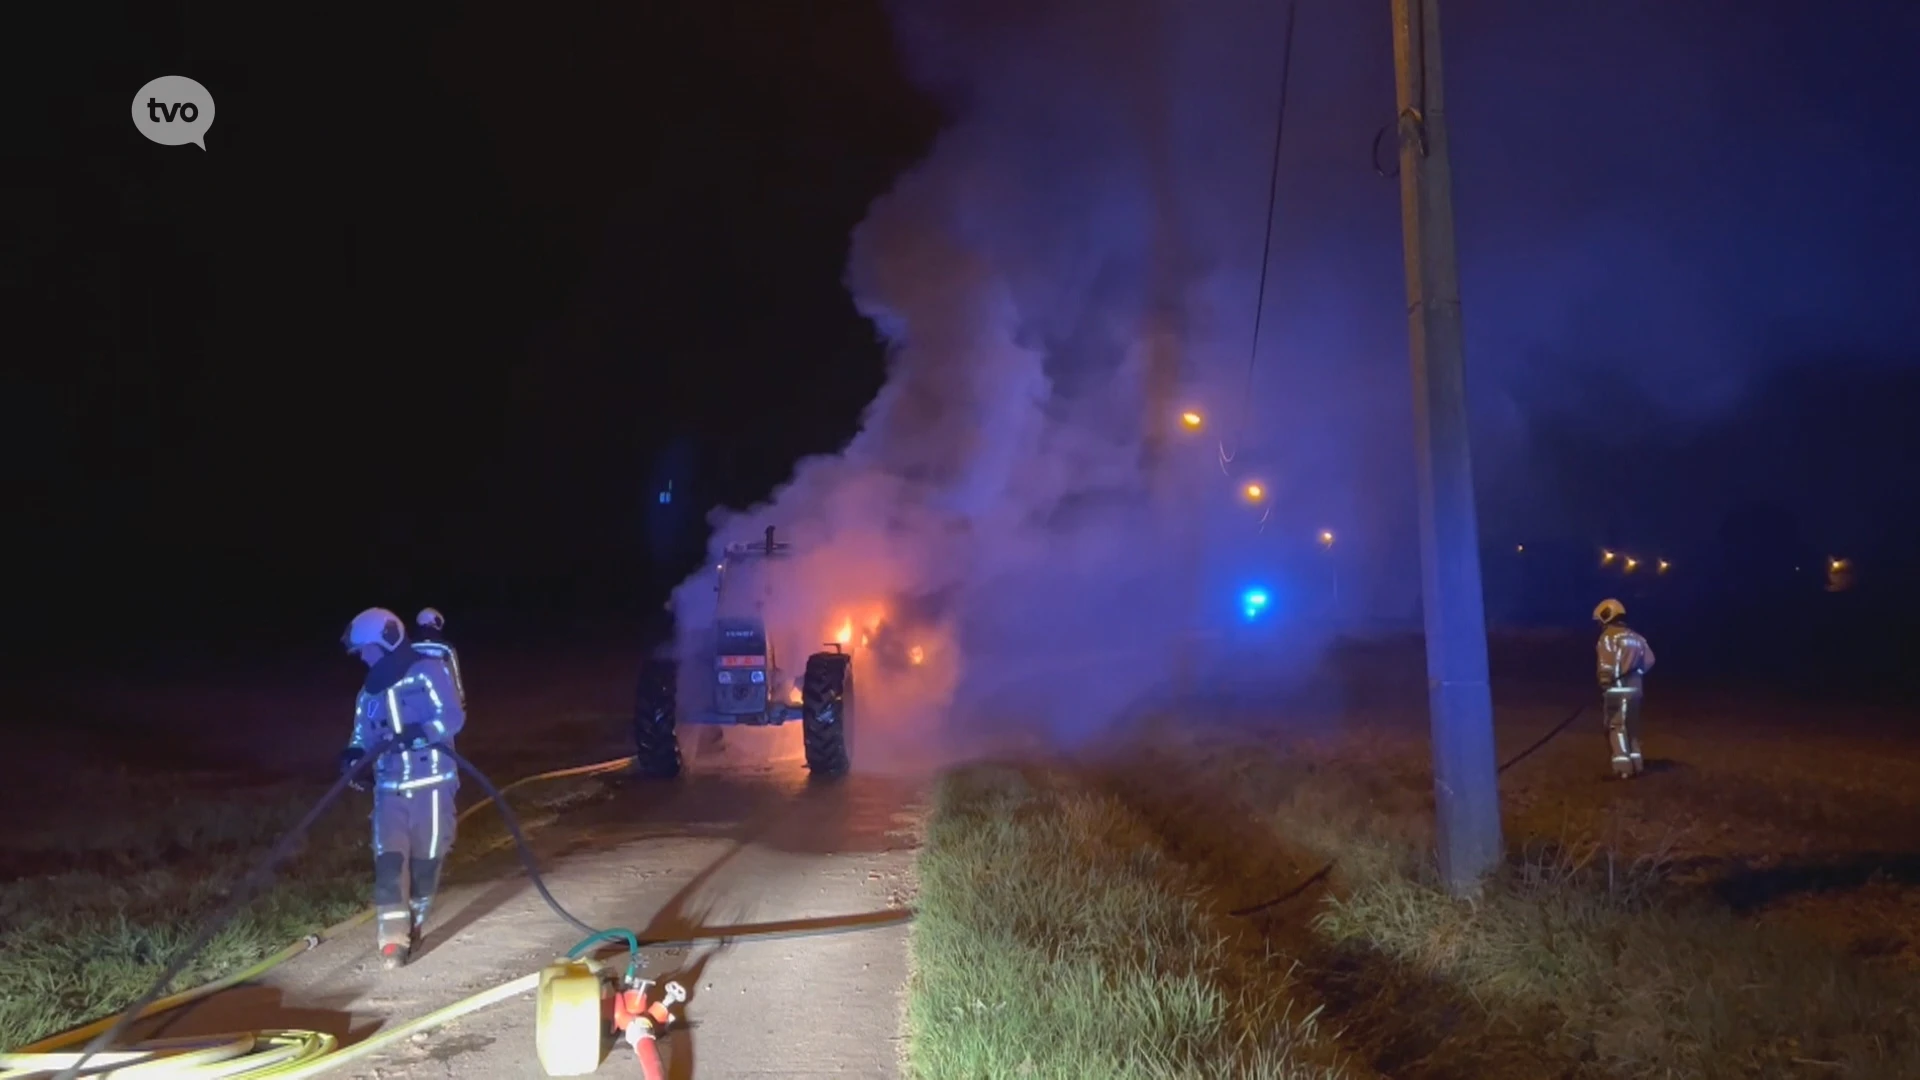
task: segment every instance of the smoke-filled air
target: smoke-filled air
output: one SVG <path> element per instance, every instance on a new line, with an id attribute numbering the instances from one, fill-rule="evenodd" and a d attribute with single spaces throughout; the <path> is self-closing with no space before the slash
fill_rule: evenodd
<path id="1" fill-rule="evenodd" d="M 854 235 L 846 283 L 889 349 L 888 379 L 843 452 L 804 460 L 767 502 L 742 512 L 716 511 L 710 561 L 674 593 L 683 673 L 712 648 L 714 615 L 760 610 L 788 687 L 809 654 L 832 643 L 855 652 L 859 689 L 858 731 L 868 763 L 898 734 L 924 748 L 962 730 L 1019 730 L 1071 743 L 1171 687 L 1198 646 L 1217 659 L 1235 638 L 1280 625 L 1318 599 L 1312 559 L 1331 557 L 1308 512 L 1335 510 L 1307 469 L 1327 467 L 1324 451 L 1293 462 L 1288 450 L 1331 433 L 1302 422 L 1284 441 L 1245 393 L 1276 84 L 1273 68 L 1249 62 L 1248 28 L 1274 43 L 1283 31 L 1277 17 L 1182 16 L 1182 4 L 902 4 L 895 23 L 917 78 L 952 109 L 953 121 L 924 160 L 874 204 Z M 769 526 L 793 553 L 782 560 L 730 560 L 729 545 L 763 544 Z"/>
<path id="2" fill-rule="evenodd" d="M 920 665 L 860 661 L 862 728 L 930 734 L 1011 727 L 1071 742 L 1172 686 L 1216 695 L 1306 685 L 1324 634 L 1417 626 L 1419 585 L 1406 310 L 1401 260 L 1389 6 L 1240 0 L 899 0 L 891 9 L 900 54 L 951 120 L 929 153 L 874 205 L 854 235 L 846 284 L 891 351 L 890 377 L 842 454 L 805 461 L 765 505 L 717 517 L 714 554 L 773 525 L 803 554 L 767 603 L 785 669 L 835 634 L 858 646 L 877 616 L 923 649 Z M 1887 215 L 1916 173 L 1894 150 L 1864 149 L 1842 169 L 1824 149 L 1843 131 L 1860 147 L 1883 147 L 1908 71 L 1908 7 L 1870 4 L 1849 21 L 1795 9 L 1734 23 L 1690 5 L 1600 5 L 1539 15 L 1462 2 L 1449 8 L 1446 47 L 1467 365 L 1482 535 L 1508 553 L 1524 542 L 1655 544 L 1707 566 L 1713 530 L 1741 499 L 1777 493 L 1780 469 L 1747 470 L 1740 485 L 1700 470 L 1701 452 L 1792 369 L 1835 356 L 1903 355 L 1917 331 L 1904 279 L 1861 253 L 1912 250 L 1913 225 Z M 1664 433 L 1628 500 L 1591 483 L 1622 439 L 1655 427 Z M 713 566 L 678 590 L 683 655 L 706 639 Z M 1287 97 L 1269 256 L 1264 252 L 1283 73 Z M 1580 625 L 1592 601 L 1576 582 L 1549 613 Z M 1801 448 L 1761 427 L 1743 445 Z M 1856 526 L 1839 541 L 1862 548 L 1872 532 Z"/>

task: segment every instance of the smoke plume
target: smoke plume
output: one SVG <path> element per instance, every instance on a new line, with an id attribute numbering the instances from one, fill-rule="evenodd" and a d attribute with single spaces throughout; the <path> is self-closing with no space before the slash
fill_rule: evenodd
<path id="1" fill-rule="evenodd" d="M 870 748 L 893 734 L 923 745 L 942 732 L 1013 727 L 1057 739 L 1076 740 L 1172 684 L 1192 660 L 1194 635 L 1212 633 L 1212 655 L 1240 612 L 1235 591 L 1275 561 L 1275 537 L 1312 535 L 1295 510 L 1308 486 L 1299 474 L 1261 473 L 1260 413 L 1241 394 L 1271 148 L 1279 15 L 1265 6 L 1104 0 L 1042 3 L 926 0 L 897 6 L 898 39 L 922 85 L 948 106 L 954 119 L 925 159 L 874 205 L 854 236 L 846 284 L 889 348 L 888 380 L 842 453 L 805 460 L 764 505 L 715 515 L 712 560 L 675 592 L 682 660 L 711 647 L 717 569 L 729 543 L 760 541 L 770 525 L 797 550 L 757 594 L 785 676 L 793 677 L 807 654 L 838 638 L 856 651 L 862 736 Z M 917 649 L 918 664 L 859 660 L 861 648 L 884 632 Z M 1205 402 L 1205 432 L 1184 431 L 1180 413 Z M 1235 494 L 1257 476 L 1271 501 L 1255 506 Z M 1274 581 L 1275 608 L 1292 606 L 1295 592 Z"/>

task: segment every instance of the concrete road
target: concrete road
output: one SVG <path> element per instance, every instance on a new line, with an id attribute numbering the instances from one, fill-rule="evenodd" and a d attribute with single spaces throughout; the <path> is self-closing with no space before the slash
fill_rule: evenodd
<path id="1" fill-rule="evenodd" d="M 683 1008 L 687 1022 L 661 1043 L 669 1077 L 897 1077 L 913 846 L 922 781 L 859 775 L 831 784 L 809 785 L 792 729 L 780 731 L 729 731 L 724 751 L 699 751 L 689 737 L 689 775 L 674 785 L 634 785 L 535 833 L 550 890 L 577 916 L 595 926 L 626 926 L 655 941 L 731 935 L 732 943 L 648 949 L 648 977 L 681 981 L 691 996 Z M 351 1043 L 542 967 L 582 937 L 548 909 L 505 852 L 487 856 L 491 883 L 449 886 L 435 912 L 424 949 L 405 970 L 388 973 L 377 966 L 370 927 L 323 945 L 274 971 L 265 983 L 221 994 L 171 1020 L 162 1035 L 183 1035 L 282 1027 L 329 1031 Z M 380 1052 L 329 1075 L 397 1080 L 450 1077 L 478 1080 L 539 1078 L 533 994 L 527 993 Z M 614 1044 L 594 1076 L 638 1076 L 631 1050 Z"/>

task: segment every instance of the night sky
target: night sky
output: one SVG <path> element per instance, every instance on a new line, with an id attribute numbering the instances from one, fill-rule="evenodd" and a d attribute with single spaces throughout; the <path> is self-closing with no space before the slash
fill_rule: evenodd
<path id="1" fill-rule="evenodd" d="M 10 5 L 5 17 L 6 138 L 0 141 L 0 254 L 14 594 L 16 652 L 89 653 L 98 630 L 156 643 L 329 645 L 360 606 L 436 604 L 505 637 L 643 620 L 700 556 L 705 508 L 762 499 L 800 456 L 840 448 L 883 382 L 886 352 L 844 285 L 852 229 L 950 121 L 1020 101 L 1113 100 L 1101 82 L 1022 73 L 1125 70 L 1124 33 L 1035 12 L 1087 5 L 918 2 L 901 46 L 879 1 L 349 5 L 288 17 L 267 5 L 167 3 Z M 1723 597 L 1805 558 L 1856 557 L 1886 603 L 1913 595 L 1920 334 L 1920 166 L 1907 135 L 1920 8 L 1863 1 L 1841 18 L 1784 2 L 1592 5 L 1577 16 L 1521 5 L 1456 0 L 1447 8 L 1458 215 L 1483 521 L 1490 559 L 1526 541 L 1578 564 L 1601 544 L 1646 544 L 1717 572 Z M 1366 429 L 1347 458 L 1410 467 L 1396 192 L 1367 162 L 1371 133 L 1393 116 L 1385 0 L 1371 7 L 1306 3 L 1299 16 L 1260 387 L 1296 430 Z M 1199 274 L 1258 255 L 1284 5 L 1230 0 L 1216 86 L 1185 89 L 1169 114 L 1195 131 L 1175 168 L 1232 177 L 1193 202 Z M 220 103 L 206 151 L 147 143 L 126 119 L 129 95 L 161 73 L 195 77 Z M 1488 566 L 1507 608 L 1546 593 L 1577 608 L 1591 586 Z M 1395 487 L 1356 465 L 1323 516 Z M 1026 155 L 1032 185 L 1071 191 L 1072 164 Z M 1207 295 L 1243 335 L 1253 311 L 1247 287 Z M 1245 341 L 1218 359 L 1223 383 L 1241 378 Z M 1084 48 L 1092 59 L 1054 64 L 1046 50 Z"/>
<path id="2" fill-rule="evenodd" d="M 368 603 L 433 604 L 483 620 L 629 614 L 652 607 L 699 553 L 700 499 L 744 501 L 764 494 L 798 455 L 843 444 L 882 377 L 882 351 L 839 285 L 849 232 L 873 197 L 923 149 L 939 121 L 896 72 L 881 11 L 869 4 L 580 4 L 533 18 L 523 4 L 475 3 L 333 8 L 297 22 L 247 4 L 60 4 L 8 11 L 10 98 L 20 110 L 4 150 L 8 364 L 6 395 L 15 527 L 34 551 L 13 565 L 51 626 L 217 639 L 266 634 L 331 642 L 342 618 Z M 153 75 L 178 71 L 208 85 L 220 107 L 208 150 L 150 145 L 128 123 L 125 98 Z M 654 474 L 680 442 L 676 532 L 660 538 Z"/>

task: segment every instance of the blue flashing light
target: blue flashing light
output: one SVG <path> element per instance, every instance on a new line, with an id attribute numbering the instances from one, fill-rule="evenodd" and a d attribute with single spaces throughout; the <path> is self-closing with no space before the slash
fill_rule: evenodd
<path id="1" fill-rule="evenodd" d="M 1270 603 L 1270 596 L 1267 590 L 1256 587 L 1246 590 L 1241 597 L 1243 613 L 1249 621 L 1256 619 L 1267 609 Z"/>

